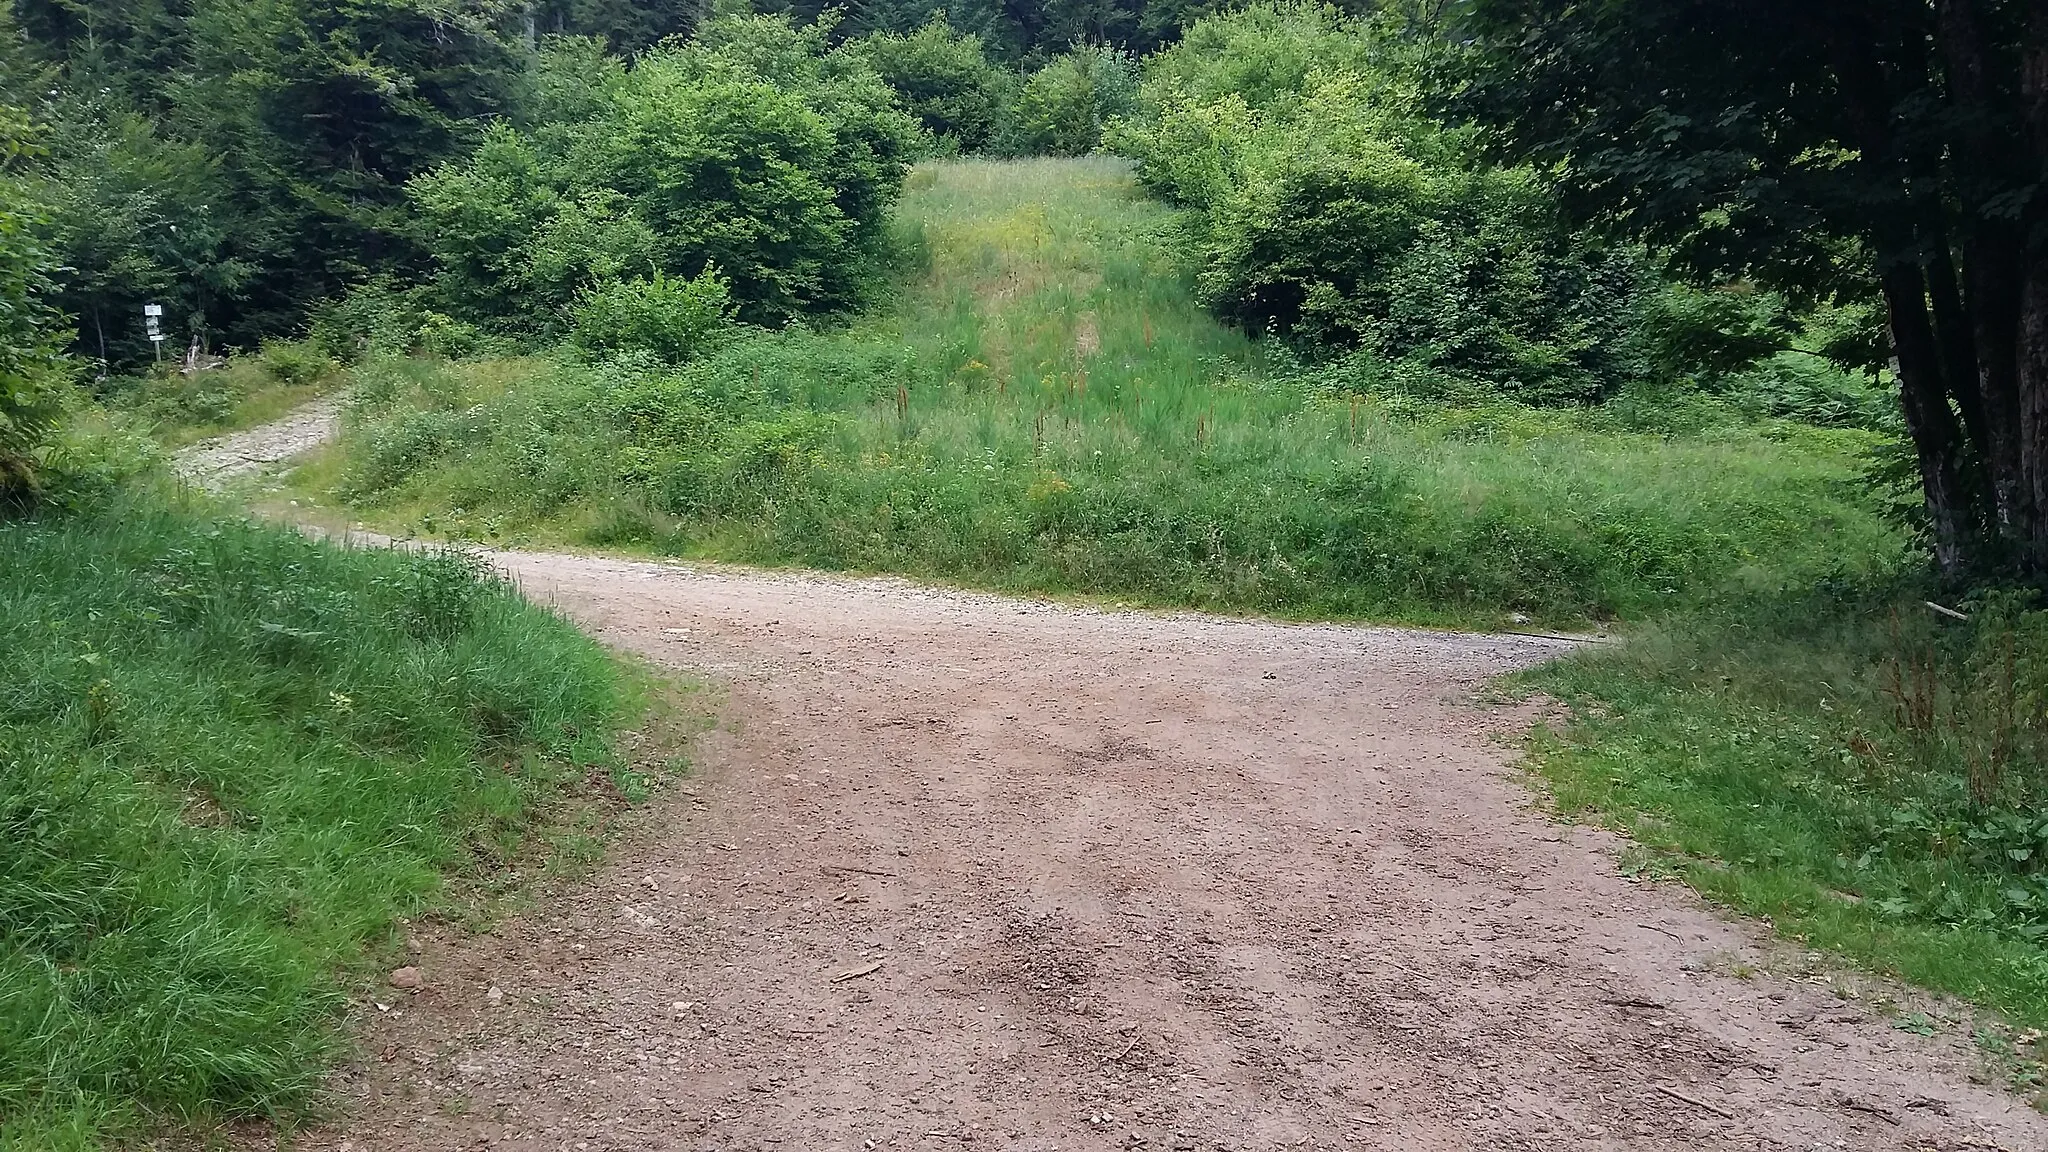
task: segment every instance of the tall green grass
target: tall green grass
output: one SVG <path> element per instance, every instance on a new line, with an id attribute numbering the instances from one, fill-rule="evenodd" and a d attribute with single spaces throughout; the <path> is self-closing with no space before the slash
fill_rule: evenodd
<path id="1" fill-rule="evenodd" d="M 358 369 L 359 402 L 342 446 L 302 481 L 393 526 L 453 536 L 609 545 L 763 563 L 909 572 L 1020 590 L 1091 593 L 1218 609 L 1492 625 L 1515 613 L 1560 623 L 1643 614 L 1743 587 L 1769 587 L 1885 568 L 1900 556 L 1901 539 L 1846 488 L 1875 436 L 1777 421 L 1724 423 L 1714 431 L 1673 436 L 1615 411 L 1564 414 L 1501 404 L 1461 409 L 1396 398 L 1347 396 L 1208 316 L 1172 257 L 1172 214 L 1140 194 L 1122 161 L 1099 159 L 934 164 L 915 173 L 897 219 L 915 266 L 895 307 L 838 331 L 753 333 L 677 371 L 638 361 L 377 362 Z"/>
<path id="2" fill-rule="evenodd" d="M 457 554 L 341 550 L 282 530 L 136 496 L 0 522 L 0 996 L 0 1148 L 81 1149 L 167 1123 L 292 1113 L 307 1106 L 337 1045 L 344 971 L 436 895 L 446 873 L 489 869 L 515 852 L 550 799 L 611 759 L 608 741 L 623 699 L 611 661 L 596 645 Z"/>

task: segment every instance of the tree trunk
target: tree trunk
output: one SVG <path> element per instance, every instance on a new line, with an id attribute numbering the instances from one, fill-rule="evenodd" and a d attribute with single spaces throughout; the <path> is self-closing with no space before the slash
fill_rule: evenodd
<path id="1" fill-rule="evenodd" d="M 2021 449 L 2018 365 L 2019 305 L 2023 284 L 2017 258 L 2018 238 L 2004 228 L 1985 228 L 1979 237 L 1966 241 L 1964 254 L 1967 296 L 1986 434 L 1978 443 L 1991 481 L 1996 528 L 2003 538 L 2022 547 L 2034 535 L 2038 507 L 2024 478 Z"/>
<path id="2" fill-rule="evenodd" d="M 2048 5 L 2034 5 L 2021 55 L 2022 113 L 2026 127 L 2023 144 L 2028 150 L 2028 172 L 2038 183 L 2023 214 L 2021 269 L 2015 382 L 2019 409 L 2019 452 L 2026 493 L 2037 511 L 2048 510 L 2048 243 L 2040 238 L 2048 223 L 2048 197 L 2039 184 L 2048 178 Z M 2036 579 L 2048 574 L 2048 516 L 2036 516 L 2025 541 L 2027 566 Z"/>
<path id="3" fill-rule="evenodd" d="M 2009 218 L 1984 211 L 1985 180 L 2005 168 L 2012 142 L 1994 137 L 1994 96 L 1988 76 L 1985 34 L 1978 0 L 1936 0 L 1937 28 L 1950 101 L 1960 114 L 1953 148 L 1958 167 L 1955 191 L 1962 210 L 1963 309 L 1967 312 L 1977 386 L 1978 418 L 1969 429 L 1989 482 L 1994 528 L 2003 539 L 2025 553 L 2035 533 L 2036 504 L 2025 479 L 2021 457 L 2018 376 L 2019 299 L 2022 290 L 2021 237 Z"/>
<path id="4" fill-rule="evenodd" d="M 1868 237 L 1878 259 L 1880 288 L 1886 304 L 1900 384 L 1902 412 L 1917 455 L 1936 563 L 1945 575 L 1959 575 L 1973 560 L 1976 520 L 1972 513 L 1972 491 L 1966 480 L 1967 447 L 1952 407 L 1943 349 L 1929 313 L 1929 288 L 1923 266 L 1930 254 L 1929 231 L 1942 236 L 1940 217 L 1913 203 L 1909 211 L 1892 217 L 1882 213 L 1868 222 Z M 1890 121 L 1896 100 L 1877 50 L 1885 31 L 1864 5 L 1806 9 L 1813 35 L 1827 48 L 1851 143 L 1860 155 L 1860 168 L 1875 186 L 1910 183 L 1904 157 L 1895 155 Z M 1910 42 L 1910 29 L 1889 29 Z"/>
<path id="5" fill-rule="evenodd" d="M 1981 389 L 1975 335 L 1966 310 L 1953 259 L 1943 250 L 1949 240 L 1942 229 L 1940 205 L 1922 205 L 1922 215 L 1928 219 L 1928 246 L 1934 250 L 1925 267 L 1935 332 L 1947 387 L 1955 402 L 1971 444 L 1984 456 L 1995 434 L 1988 426 L 1988 417 Z"/>
<path id="6" fill-rule="evenodd" d="M 2035 509 L 2048 508 L 2048 261 L 2036 255 L 2027 268 L 2020 303 L 2017 375 L 2019 410 L 2018 428 L 2024 493 Z M 2048 574 L 2048 536 L 2039 517 L 2035 517 L 2022 541 L 2027 568 L 2037 579 Z"/>
<path id="7" fill-rule="evenodd" d="M 1946 389 L 1940 353 L 1928 312 L 1925 280 L 1916 266 L 1897 262 L 1881 272 L 1881 284 L 1888 311 L 1901 388 L 1902 410 L 1917 453 L 1937 565 L 1947 575 L 1959 574 L 1971 560 L 1972 522 L 1969 493 L 1964 477 L 1964 445 Z"/>

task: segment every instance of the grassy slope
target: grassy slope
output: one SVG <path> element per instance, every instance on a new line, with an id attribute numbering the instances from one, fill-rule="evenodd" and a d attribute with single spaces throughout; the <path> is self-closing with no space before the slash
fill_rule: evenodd
<path id="1" fill-rule="evenodd" d="M 1886 564 L 1899 548 L 1890 531 L 1837 491 L 1864 439 L 1782 423 L 1679 438 L 1624 430 L 1612 419 L 1515 408 L 1424 408 L 1321 394 L 1310 378 L 1263 363 L 1258 346 L 1208 317 L 1169 257 L 1170 213 L 1139 195 L 1120 161 L 1087 159 L 939 164 L 916 172 L 898 218 L 926 264 L 891 309 L 839 333 L 748 336 L 679 374 L 535 361 L 367 366 L 367 400 L 344 446 L 303 482 L 389 526 L 458 536 L 612 545 L 726 559 L 916 573 L 1013 589 L 1087 593 L 1226 610 L 1494 625 L 1514 611 L 1560 623 L 1647 612 L 1737 583 L 1770 586 Z"/>
<path id="2" fill-rule="evenodd" d="M 9 667 L 0 684 L 0 1148 L 75 1149 L 164 1122 L 291 1112 L 308 1104 L 337 1041 L 343 970 L 434 897 L 445 873 L 483 870 L 510 857 L 544 811 L 610 758 L 609 735 L 623 704 L 613 665 L 594 644 L 458 558 L 340 550 L 282 531 L 134 498 L 99 508 L 0 521 L 0 645 Z"/>
<path id="3" fill-rule="evenodd" d="M 144 376 L 117 379 L 105 388 L 103 413 L 117 424 L 149 436 L 162 446 L 176 448 L 205 438 L 274 421 L 294 409 L 347 383 L 343 368 L 307 343 L 273 343 L 258 352 L 236 355 L 218 366 L 187 377 L 168 366 Z"/>

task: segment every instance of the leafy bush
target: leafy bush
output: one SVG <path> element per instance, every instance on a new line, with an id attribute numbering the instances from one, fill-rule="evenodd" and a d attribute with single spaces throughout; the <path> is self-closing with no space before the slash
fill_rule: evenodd
<path id="1" fill-rule="evenodd" d="M 1186 29 L 1177 44 L 1145 61 L 1141 100 L 1152 114 L 1167 96 L 1190 106 L 1211 106 L 1234 97 L 1248 109 L 1261 114 L 1285 110 L 1321 76 L 1347 76 L 1374 84 L 1367 102 L 1384 108 L 1411 106 L 1414 97 L 1403 56 L 1410 51 L 1395 40 L 1361 34 L 1362 27 L 1335 5 L 1311 0 L 1269 2 L 1246 5 L 1226 16 L 1199 19 Z"/>
<path id="2" fill-rule="evenodd" d="M 1824 427 L 1851 427 L 1898 433 L 1903 425 L 1896 388 L 1878 378 L 1846 370 L 1807 351 L 1789 351 L 1776 354 L 1730 376 L 1725 390 L 1736 404 L 1758 415 L 1789 418 Z"/>
<path id="3" fill-rule="evenodd" d="M 715 267 L 727 283 L 737 316 L 751 323 L 780 323 L 800 314 L 848 307 L 861 297 L 887 244 L 884 214 L 900 188 L 916 141 L 916 125 L 895 108 L 893 93 L 857 53 L 827 52 L 823 28 L 796 28 L 785 17 L 725 16 L 705 23 L 694 40 L 651 50 L 623 74 L 604 72 L 586 102 L 589 120 L 531 131 L 496 125 L 469 158 L 415 180 L 411 192 L 420 217 L 419 236 L 438 264 L 437 291 L 450 315 L 475 323 L 554 335 L 568 326 L 578 295 L 600 283 L 663 276 L 688 281 Z M 554 106 L 575 106 L 559 93 Z"/>
<path id="4" fill-rule="evenodd" d="M 1373 364 L 1354 364 L 1351 382 L 1440 396 L 1491 391 L 1535 404 L 1597 401 L 1671 366 L 1656 359 L 1644 326 L 1658 304 L 1658 277 L 1638 250 L 1612 248 L 1560 227 L 1551 193 L 1532 171 L 1488 166 L 1467 140 L 1423 116 L 1415 94 L 1427 50 L 1372 20 L 1352 19 L 1321 3 L 1265 3 L 1199 21 L 1180 44 L 1148 61 L 1138 115 L 1111 128 L 1109 146 L 1138 160 L 1141 179 L 1165 198 L 1191 210 L 1185 241 L 1204 299 L 1224 317 L 1252 331 L 1284 335 L 1323 349 L 1360 350 Z"/>
<path id="5" fill-rule="evenodd" d="M 300 387 L 314 384 L 335 372 L 339 366 L 313 346 L 302 342 L 271 340 L 262 344 L 257 360 L 264 372 L 281 385 Z"/>
<path id="6" fill-rule="evenodd" d="M 317 310 L 308 331 L 308 340 L 326 356 L 349 363 L 380 354 L 404 354 L 420 348 L 419 332 L 427 317 L 427 288 L 403 286 L 393 277 L 379 275 Z"/>
<path id="7" fill-rule="evenodd" d="M 1128 54 L 1106 46 L 1078 46 L 1059 56 L 1032 74 L 1019 90 L 1006 141 L 1007 149 L 1015 154 L 1073 156 L 1089 154 L 1101 144 L 1106 124 L 1134 110 L 1137 91 L 1137 64 Z"/>
<path id="8" fill-rule="evenodd" d="M 673 365 L 692 358 L 731 324 L 728 286 L 714 268 L 708 268 L 692 280 L 669 279 L 658 271 L 649 280 L 607 281 L 585 290 L 576 304 L 571 339 L 577 346 L 599 354 L 642 349 Z"/>
<path id="9" fill-rule="evenodd" d="M 942 152 L 953 154 L 979 152 L 992 146 L 1008 115 L 1014 81 L 1011 73 L 988 59 L 979 36 L 955 32 L 940 14 L 910 34 L 876 33 L 848 43 L 843 49 L 865 61 L 899 96 L 903 107 L 937 138 Z"/>
<path id="10" fill-rule="evenodd" d="M 62 390 L 66 385 L 56 350 L 64 336 L 58 315 L 49 305 L 55 260 L 32 232 L 35 219 L 27 209 L 26 191 L 14 169 L 30 153 L 25 122 L 16 110 L 0 104 L 0 501 L 19 500 L 38 488 L 39 456 L 60 415 Z"/>

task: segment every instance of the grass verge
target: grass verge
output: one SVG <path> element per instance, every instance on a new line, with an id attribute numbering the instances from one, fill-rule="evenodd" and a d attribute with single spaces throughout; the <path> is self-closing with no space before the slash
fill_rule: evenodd
<path id="1" fill-rule="evenodd" d="M 1522 675 L 1522 683 L 1551 692 L 1572 707 L 1568 725 L 1536 735 L 1527 765 L 1565 815 L 1614 827 L 1644 847 L 1657 870 L 1677 876 L 1719 904 L 1763 918 L 1789 938 L 1848 957 L 1859 965 L 1988 1007 L 2019 1028 L 2017 1045 L 2025 1050 L 2048 1024 L 2048 720 L 2039 706 L 2048 683 L 2048 616 L 2009 596 L 1965 601 L 1966 623 L 1932 613 L 1906 584 L 1846 603 L 1819 592 L 1747 604 L 1741 612 L 1674 617 L 1642 630 L 1620 651 L 1581 655 Z"/>
<path id="2" fill-rule="evenodd" d="M 0 689 L 0 1148 L 87 1149 L 158 1128 L 242 1116 L 291 1117 L 308 1107 L 337 1044 L 346 973 L 369 963 L 399 920 L 434 906 L 449 877 L 493 877 L 577 797 L 636 790 L 644 781 L 614 750 L 611 733 L 635 705 L 633 684 L 596 645 L 459 554 L 344 551 L 282 530 L 137 495 L 0 522 L 0 646 L 10 665 Z"/>

